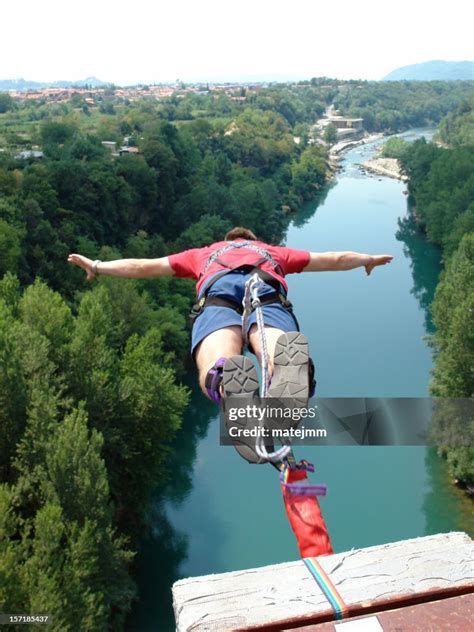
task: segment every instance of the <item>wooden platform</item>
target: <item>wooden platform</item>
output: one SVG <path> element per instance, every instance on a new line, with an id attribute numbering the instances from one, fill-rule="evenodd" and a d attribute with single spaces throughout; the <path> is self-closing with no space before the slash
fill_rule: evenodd
<path id="1" fill-rule="evenodd" d="M 399 609 L 474 593 L 474 544 L 465 533 L 450 533 L 414 539 L 317 558 L 319 563 L 334 585 L 347 606 L 350 618 Z M 253 569 L 180 580 L 173 585 L 173 601 L 178 632 L 242 631 L 246 630 L 277 631 L 304 627 L 311 630 L 345 632 L 341 622 L 332 625 L 332 629 L 317 624 L 334 621 L 334 610 L 303 562 L 299 561 Z"/>
<path id="2" fill-rule="evenodd" d="M 474 628 L 474 593 L 459 596 L 381 612 L 376 614 L 352 618 L 342 622 L 331 622 L 305 626 L 291 629 L 291 632 L 425 632 L 471 632 Z"/>

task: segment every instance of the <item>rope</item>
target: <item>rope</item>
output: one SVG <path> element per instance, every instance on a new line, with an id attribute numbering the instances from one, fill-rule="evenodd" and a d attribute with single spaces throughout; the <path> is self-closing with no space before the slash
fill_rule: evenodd
<path id="1" fill-rule="evenodd" d="M 261 365 L 262 375 L 260 387 L 260 398 L 266 398 L 268 387 L 268 352 L 264 324 L 262 305 L 258 295 L 259 289 L 263 287 L 263 281 L 256 272 L 247 281 L 245 285 L 245 292 L 243 300 L 242 328 L 244 339 L 244 345 L 248 347 L 248 321 L 251 311 L 255 310 L 256 315 L 257 329 L 259 337 L 261 353 Z M 270 461 L 283 461 L 291 451 L 291 446 L 285 445 L 273 452 L 268 453 L 262 436 L 258 436 L 256 443 L 256 453 L 261 458 Z"/>
<path id="2" fill-rule="evenodd" d="M 313 485 L 306 483 L 288 482 L 290 470 L 306 470 L 314 473 L 314 466 L 305 459 L 296 464 L 290 445 L 284 445 L 276 451 L 268 453 L 263 438 L 260 432 L 256 442 L 255 450 L 258 456 L 263 459 L 277 464 L 280 471 L 280 484 L 291 494 L 302 496 L 326 496 L 327 486 L 323 484 Z M 260 387 L 260 395 L 261 399 L 266 398 L 269 384 L 268 367 L 268 351 L 265 332 L 262 306 L 258 294 L 264 283 L 258 274 L 254 273 L 246 282 L 243 301 L 242 328 L 245 347 L 248 347 L 248 320 L 252 311 L 255 310 L 261 353 L 261 363 L 262 377 Z"/>

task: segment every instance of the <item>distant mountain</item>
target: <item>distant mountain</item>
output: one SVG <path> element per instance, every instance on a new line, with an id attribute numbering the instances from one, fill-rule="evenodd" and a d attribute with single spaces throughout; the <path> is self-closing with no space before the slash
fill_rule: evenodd
<path id="1" fill-rule="evenodd" d="M 64 88 L 89 86 L 94 88 L 106 86 L 110 86 L 110 82 L 105 82 L 95 77 L 91 76 L 83 80 L 75 81 L 70 81 L 64 80 L 53 82 L 42 82 L 30 81 L 22 79 L 0 80 L 0 91 L 8 91 L 10 90 L 23 91 L 40 89 L 49 87 L 58 88 Z"/>
<path id="2" fill-rule="evenodd" d="M 86 85 L 95 88 L 109 86 L 112 84 L 109 82 L 105 82 L 93 76 L 92 76 L 82 80 L 73 82 L 67 81 L 59 81 L 52 85 L 59 87 L 78 87 Z"/>
<path id="3" fill-rule="evenodd" d="M 28 81 L 21 79 L 15 79 L 13 80 L 0 80 L 0 91 L 16 90 L 21 91 L 32 90 L 40 88 L 45 85 L 38 82 Z"/>
<path id="4" fill-rule="evenodd" d="M 416 80 L 425 81 L 438 80 L 442 81 L 461 80 L 474 80 L 474 61 L 446 61 L 436 60 L 402 67 L 393 71 L 382 79 L 386 81 Z"/>

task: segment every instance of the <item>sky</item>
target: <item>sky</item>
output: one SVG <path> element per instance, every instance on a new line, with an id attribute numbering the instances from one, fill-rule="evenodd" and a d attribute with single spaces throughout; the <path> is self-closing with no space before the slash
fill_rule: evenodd
<path id="1" fill-rule="evenodd" d="M 35 81 L 78 80 L 91 76 L 120 85 L 181 80 L 192 81 L 308 79 L 317 75 L 345 79 L 380 79 L 398 67 L 435 59 L 457 61 L 474 59 L 474 39 L 472 35 L 472 10 L 467 0 L 452 0 L 448 3 L 436 3 L 432 0 L 353 1 L 299 0 L 85 0 L 74 3 L 63 0 L 24 0 L 20 2 L 4 2 L 1 10 L 2 32 L 0 39 L 0 79 L 22 78 Z"/>

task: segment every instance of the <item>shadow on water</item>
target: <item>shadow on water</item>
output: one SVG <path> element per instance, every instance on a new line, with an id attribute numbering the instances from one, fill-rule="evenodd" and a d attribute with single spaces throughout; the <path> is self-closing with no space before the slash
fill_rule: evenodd
<path id="1" fill-rule="evenodd" d="M 292 218 L 291 224 L 295 227 L 300 228 L 306 224 L 313 216 L 317 210 L 325 201 L 331 189 L 337 185 L 337 180 L 334 179 L 330 181 L 320 190 L 315 198 L 306 204 L 295 214 L 291 216 Z"/>
<path id="2" fill-rule="evenodd" d="M 180 577 L 179 572 L 180 564 L 187 559 L 187 537 L 183 534 L 176 531 L 166 516 L 162 503 L 157 503 L 152 513 L 154 524 L 152 531 L 142 541 L 136 567 L 135 578 L 140 588 L 139 600 L 128 619 L 126 629 L 129 632 L 159 631 L 174 630 L 175 626 L 169 587 Z"/>
<path id="3" fill-rule="evenodd" d="M 210 422 L 216 413 L 215 405 L 203 397 L 196 385 L 196 377 L 193 370 L 186 381 L 191 390 L 191 401 L 184 415 L 183 424 L 171 447 L 173 458 L 170 468 L 170 479 L 164 491 L 152 498 L 148 524 L 153 525 L 141 541 L 135 564 L 134 576 L 140 589 L 139 599 L 136 603 L 127 621 L 126 628 L 127 632 L 158 632 L 173 631 L 175 626 L 170 589 L 171 585 L 181 577 L 180 568 L 188 558 L 188 536 L 175 528 L 169 518 L 165 509 L 166 502 L 178 505 L 188 497 L 193 487 L 193 467 L 196 459 L 198 443 L 206 436 Z"/>
<path id="4" fill-rule="evenodd" d="M 428 242 L 425 235 L 420 229 L 412 215 L 408 215 L 398 221 L 398 230 L 395 237 L 403 243 L 404 254 L 411 262 L 411 268 L 414 285 L 411 292 L 419 302 L 420 306 L 425 313 L 425 324 L 428 334 L 434 333 L 434 326 L 432 321 L 430 307 L 433 301 L 441 267 L 441 252 L 438 247 Z"/>
<path id="5" fill-rule="evenodd" d="M 196 373 L 194 369 L 187 374 L 186 385 L 191 389 L 191 400 L 184 414 L 182 426 L 171 446 L 171 452 L 174 456 L 172 466 L 173 471 L 172 478 L 164 491 L 164 497 L 174 503 L 178 503 L 185 499 L 192 488 L 193 474 L 193 467 L 196 457 L 198 443 L 206 436 L 211 419 L 216 416 L 216 408 L 215 404 L 203 396 L 198 386 Z"/>
<path id="6" fill-rule="evenodd" d="M 437 455 L 435 448 L 427 448 L 425 460 L 426 470 L 428 477 L 428 489 L 425 495 L 422 508 L 425 516 L 426 524 L 426 535 L 454 531 L 465 531 L 470 537 L 474 537 L 474 504 L 464 491 L 454 486 L 448 472 L 447 463 Z"/>

